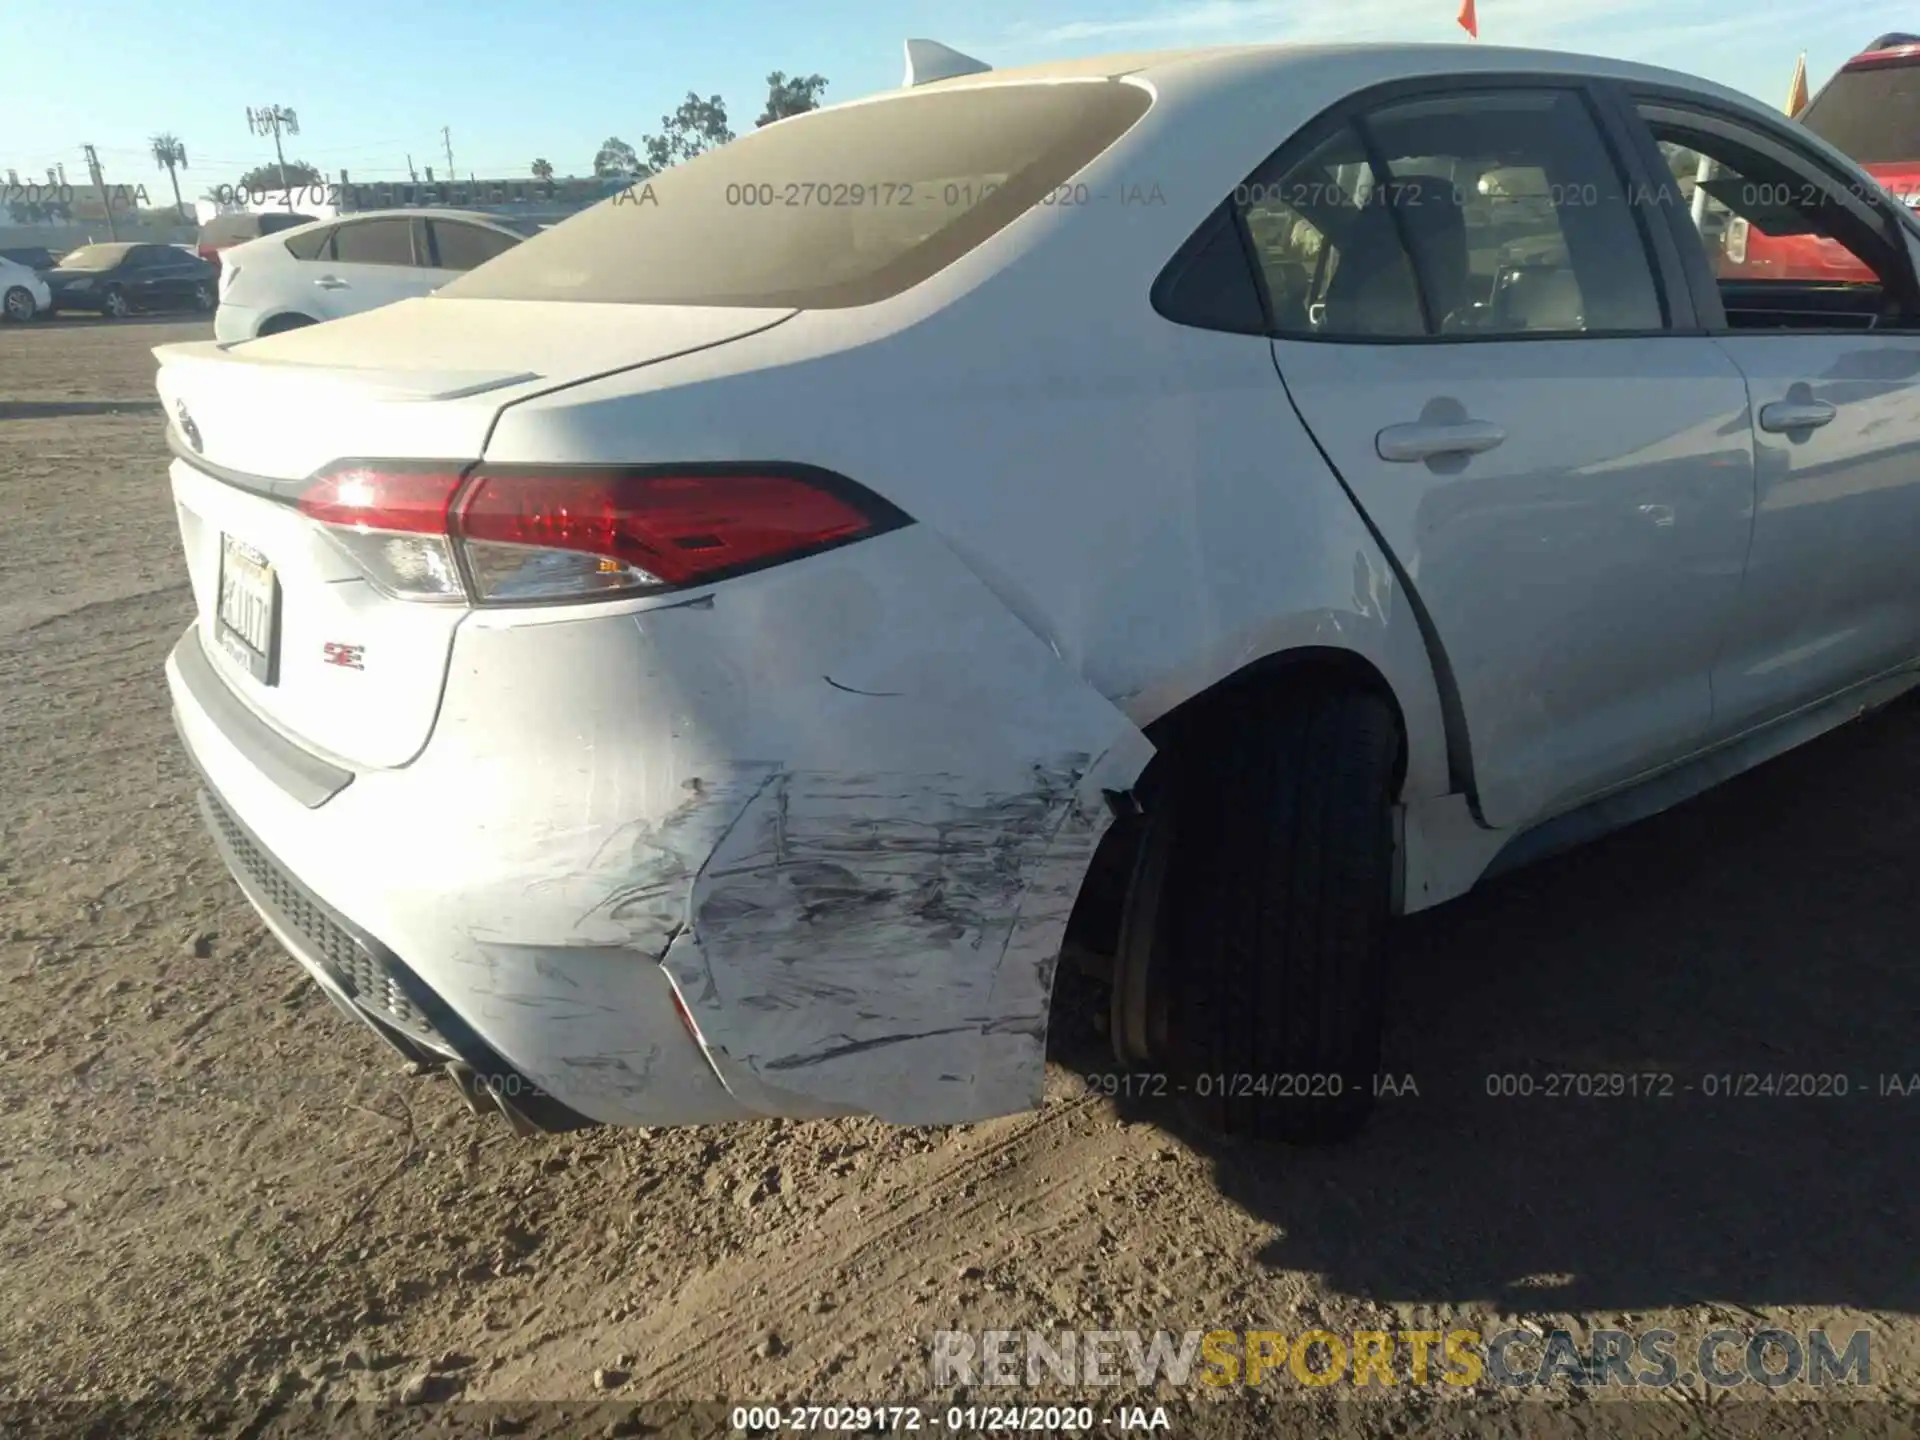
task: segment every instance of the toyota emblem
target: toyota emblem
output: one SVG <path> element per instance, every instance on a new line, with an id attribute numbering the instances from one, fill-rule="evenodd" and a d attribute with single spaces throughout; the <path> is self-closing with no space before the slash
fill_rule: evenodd
<path id="1" fill-rule="evenodd" d="M 203 453 L 203 442 L 201 433 L 184 402 L 176 402 L 175 411 L 179 427 L 188 442 L 196 453 Z"/>

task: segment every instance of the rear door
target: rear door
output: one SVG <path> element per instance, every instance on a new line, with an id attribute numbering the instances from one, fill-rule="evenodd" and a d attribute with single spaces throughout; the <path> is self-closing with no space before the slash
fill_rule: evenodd
<path id="1" fill-rule="evenodd" d="M 155 278 L 156 302 L 170 308 L 184 308 L 193 306 L 196 285 L 208 275 L 204 263 L 171 245 L 151 246 L 153 253 L 151 262 Z"/>
<path id="2" fill-rule="evenodd" d="M 169 272 L 164 247 L 152 245 L 136 245 L 130 249 L 119 268 L 119 283 L 134 305 L 143 309 L 165 308 L 174 303 L 175 278 Z"/>
<path id="3" fill-rule="evenodd" d="M 1559 79 L 1507 84 L 1480 78 L 1405 90 L 1325 118 L 1282 150 L 1246 185 L 1242 209 L 1270 294 L 1279 374 L 1303 420 L 1407 576 L 1438 653 L 1441 683 L 1469 742 L 1479 809 L 1489 825 L 1513 826 L 1548 816 L 1699 748 L 1715 735 L 1710 674 L 1739 590 L 1755 479 L 1744 380 L 1717 344 L 1694 333 L 1670 238 L 1646 216 L 1654 197 L 1641 192 L 1608 92 Z"/>
<path id="4" fill-rule="evenodd" d="M 1730 241 L 1707 243 L 1677 209 L 1674 234 L 1695 275 L 1699 316 L 1743 373 L 1749 386 L 1758 465 L 1758 488 L 1750 558 L 1737 615 L 1714 681 L 1717 706 L 1730 723 L 1763 722 L 1920 657 L 1920 286 L 1914 274 L 1908 224 L 1885 193 L 1806 147 L 1792 126 L 1769 124 L 1673 93 L 1641 92 L 1636 106 L 1667 164 L 1706 197 L 1691 213 L 1731 209 Z M 1839 265 L 1768 275 L 1714 253 L 1739 240 L 1738 226 L 1757 237 L 1770 231 L 1844 257 Z"/>
<path id="5" fill-rule="evenodd" d="M 425 273 L 420 224 L 407 216 L 382 216 L 338 224 L 317 263 L 301 266 L 303 272 L 312 271 L 309 283 L 318 317 L 324 320 L 357 313 L 430 291 L 434 285 Z"/>

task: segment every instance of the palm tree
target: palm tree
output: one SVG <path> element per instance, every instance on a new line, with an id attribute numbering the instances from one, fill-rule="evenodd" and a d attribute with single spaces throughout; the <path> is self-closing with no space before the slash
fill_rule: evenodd
<path id="1" fill-rule="evenodd" d="M 543 181 L 550 181 L 554 174 L 554 169 L 551 163 L 543 158 L 538 158 L 532 163 L 531 172 L 534 178 Z"/>
<path id="2" fill-rule="evenodd" d="M 189 168 L 184 143 L 170 133 L 161 133 L 150 138 L 150 152 L 159 167 L 168 171 L 174 192 L 177 212 L 184 218 L 185 212 L 181 199 L 176 170 Z"/>

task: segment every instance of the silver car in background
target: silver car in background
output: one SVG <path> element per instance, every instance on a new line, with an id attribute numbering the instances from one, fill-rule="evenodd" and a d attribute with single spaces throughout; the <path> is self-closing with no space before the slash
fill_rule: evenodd
<path id="1" fill-rule="evenodd" d="M 443 209 L 406 209 L 337 217 L 263 236 L 223 252 L 215 333 L 220 342 L 240 342 L 372 309 L 403 299 L 422 296 L 514 246 L 536 230 L 531 224 L 481 213 Z"/>

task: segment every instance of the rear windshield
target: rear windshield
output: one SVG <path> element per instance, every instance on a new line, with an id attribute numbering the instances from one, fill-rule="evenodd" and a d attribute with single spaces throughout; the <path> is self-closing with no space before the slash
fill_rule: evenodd
<path id="1" fill-rule="evenodd" d="M 105 270 L 115 268 L 134 246 L 131 242 L 85 245 L 63 256 L 59 263 L 60 268 L 72 270 Z"/>
<path id="2" fill-rule="evenodd" d="M 1911 62 L 1840 71 L 1801 115 L 1801 123 L 1863 165 L 1920 160 L 1920 64 Z"/>
<path id="3" fill-rule="evenodd" d="M 1102 80 L 1048 84 L 979 85 L 912 95 L 798 117 L 755 132 L 647 180 L 548 230 L 438 290 L 440 296 L 715 306 L 830 308 L 868 304 L 908 289 L 978 246 L 1074 175 L 1146 113 L 1151 97 L 1135 84 Z"/>

